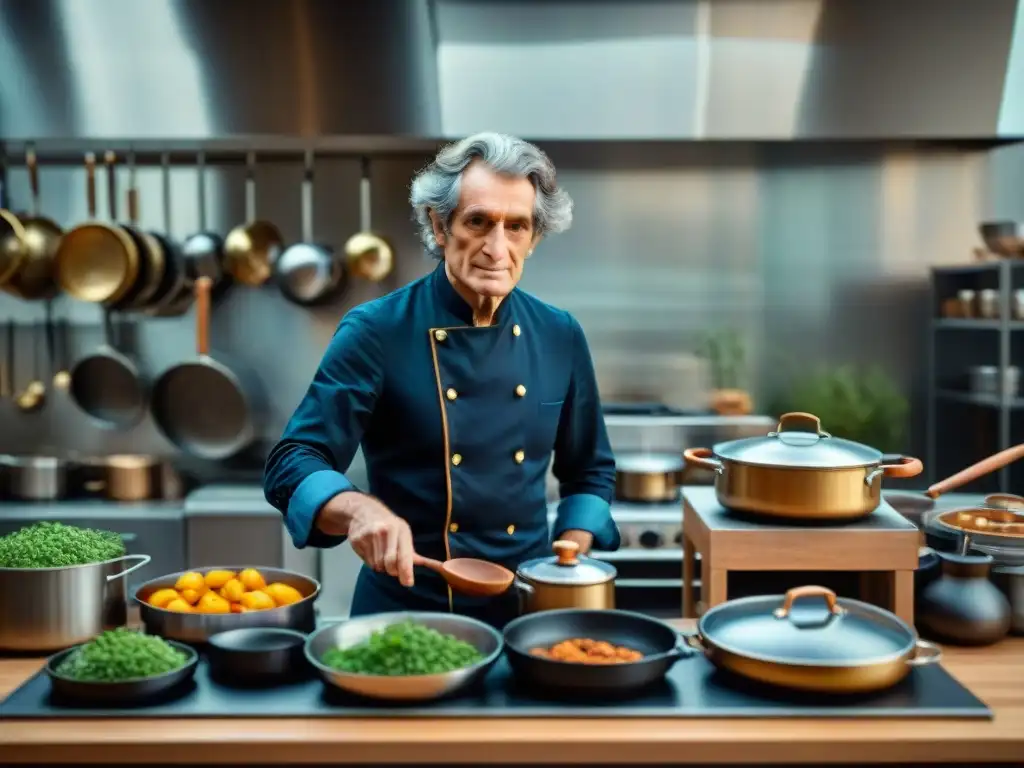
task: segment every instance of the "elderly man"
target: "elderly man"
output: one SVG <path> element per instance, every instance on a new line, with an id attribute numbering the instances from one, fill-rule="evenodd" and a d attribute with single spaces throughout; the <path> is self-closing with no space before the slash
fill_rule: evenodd
<path id="1" fill-rule="evenodd" d="M 448 146 L 413 180 L 410 199 L 425 250 L 440 262 L 431 273 L 383 297 L 353 308 L 342 320 L 307 391 L 266 463 L 266 499 L 281 511 L 296 547 L 332 547 L 347 539 L 364 562 L 353 595 L 352 616 L 394 610 L 456 611 L 500 627 L 517 613 L 514 593 L 491 599 L 454 594 L 437 574 L 415 567 L 421 558 L 479 557 L 513 569 L 524 560 L 551 554 L 551 535 L 608 551 L 619 547 L 619 534 L 608 510 L 616 476 L 588 345 L 575 318 L 517 288 L 527 259 L 545 236 L 569 228 L 573 203 L 557 183 L 554 165 L 535 145 L 510 136 L 483 132 Z M 552 455 L 561 495 L 554 531 L 549 528 L 544 483 Z M 344 475 L 360 443 L 367 463 L 369 489 L 359 490 Z"/>

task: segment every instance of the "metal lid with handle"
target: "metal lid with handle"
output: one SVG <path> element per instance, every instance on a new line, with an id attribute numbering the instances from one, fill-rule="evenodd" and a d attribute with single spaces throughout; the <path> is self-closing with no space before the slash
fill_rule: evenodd
<path id="1" fill-rule="evenodd" d="M 532 582 L 558 585 L 587 586 L 605 583 L 615 578 L 618 572 L 611 564 L 589 557 L 579 555 L 579 546 L 576 542 L 565 540 L 556 540 L 552 546 L 555 556 L 539 558 L 527 561 L 520 565 L 517 575 Z"/>

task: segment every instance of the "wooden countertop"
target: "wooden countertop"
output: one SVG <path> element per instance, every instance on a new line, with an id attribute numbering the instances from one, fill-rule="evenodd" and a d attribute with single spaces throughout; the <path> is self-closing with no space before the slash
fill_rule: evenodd
<path id="1" fill-rule="evenodd" d="M 996 716 L 993 721 L 907 720 L 853 720 L 647 719 L 599 720 L 392 719 L 170 720 L 24 720 L 0 722 L 0 763 L 5 765 L 31 763 L 294 764 L 300 763 L 519 764 L 745 764 L 990 763 L 1024 761 L 1024 638 L 1007 640 L 989 649 L 947 649 L 944 663 L 947 670 L 990 706 Z M 40 660 L 0 660 L 0 696 L 4 696 L 40 668 Z"/>

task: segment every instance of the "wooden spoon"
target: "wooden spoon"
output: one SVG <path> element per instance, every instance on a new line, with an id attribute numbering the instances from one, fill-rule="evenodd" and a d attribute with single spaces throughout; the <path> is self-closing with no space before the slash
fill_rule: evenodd
<path id="1" fill-rule="evenodd" d="M 513 583 L 514 575 L 511 571 L 495 563 L 475 558 L 455 558 L 443 562 L 418 555 L 414 555 L 414 565 L 423 566 L 441 575 L 453 590 L 469 596 L 492 597 L 505 593 Z"/>

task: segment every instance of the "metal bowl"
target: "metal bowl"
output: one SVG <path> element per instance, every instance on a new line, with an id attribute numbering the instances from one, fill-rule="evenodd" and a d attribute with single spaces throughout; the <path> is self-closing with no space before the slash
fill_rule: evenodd
<path id="1" fill-rule="evenodd" d="M 496 630 L 483 622 L 459 615 L 427 612 L 394 612 L 361 617 L 322 627 L 307 639 L 305 650 L 306 657 L 327 683 L 345 691 L 370 698 L 392 701 L 420 701 L 437 699 L 464 689 L 483 678 L 489 669 L 502 653 L 504 646 L 502 635 Z M 323 664 L 320 660 L 325 652 L 334 647 L 348 648 L 364 641 L 374 632 L 404 621 L 411 621 L 453 636 L 473 645 L 485 656 L 480 662 L 465 668 L 441 674 L 397 676 L 358 674 L 333 669 Z"/>
<path id="2" fill-rule="evenodd" d="M 986 222 L 979 225 L 979 232 L 988 250 L 1005 257 L 1024 257 L 1024 222 L 1000 221 L 998 222 Z"/>
<path id="3" fill-rule="evenodd" d="M 134 597 L 140 608 L 140 614 L 146 633 L 190 643 L 206 643 L 212 635 L 240 628 L 273 627 L 297 630 L 306 633 L 312 632 L 316 625 L 316 618 L 314 604 L 320 592 L 320 584 L 316 580 L 296 572 L 280 569 L 250 565 L 217 565 L 196 567 L 157 578 L 143 584 L 136 589 Z M 238 572 L 247 568 L 257 568 L 268 583 L 281 582 L 296 588 L 304 597 L 299 602 L 278 608 L 235 614 L 216 614 L 182 613 L 154 607 L 146 601 L 155 591 L 165 588 L 173 588 L 179 577 L 185 573 L 197 571 L 205 573 L 211 570 L 227 570 Z"/>
<path id="4" fill-rule="evenodd" d="M 55 694 L 84 702 L 115 704 L 124 704 L 141 702 L 158 696 L 193 678 L 198 664 L 198 653 L 187 645 L 173 641 L 167 641 L 170 645 L 188 655 L 188 660 L 182 667 L 160 675 L 112 682 L 81 681 L 59 675 L 56 670 L 67 656 L 81 648 L 81 644 L 60 652 L 48 658 L 45 668 Z"/>

